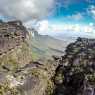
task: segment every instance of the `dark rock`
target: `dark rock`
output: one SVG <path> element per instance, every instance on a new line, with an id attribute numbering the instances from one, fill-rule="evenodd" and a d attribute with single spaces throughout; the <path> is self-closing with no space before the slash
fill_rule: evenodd
<path id="1" fill-rule="evenodd" d="M 94 46 L 95 48 L 95 39 L 79 38 L 78 37 L 77 41 L 74 42 L 76 43 L 71 43 L 71 44 L 67 46 L 66 53 L 62 60 L 61 58 L 60 64 L 64 64 L 62 65 L 61 65 L 57 68 L 54 81 L 55 81 L 55 86 L 54 95 L 95 95 L 95 65 L 94 67 L 95 63 L 95 54 L 94 50 L 95 52 Z M 60 77 L 56 82 L 56 77 L 59 77 L 60 74 L 61 76 L 61 78 Z M 63 82 L 62 79 L 63 75 L 64 77 Z M 64 63 L 65 64 L 68 63 L 65 67 Z M 61 79 L 61 83 L 60 80 L 60 79 Z M 63 61 L 64 60 L 66 61 Z"/>

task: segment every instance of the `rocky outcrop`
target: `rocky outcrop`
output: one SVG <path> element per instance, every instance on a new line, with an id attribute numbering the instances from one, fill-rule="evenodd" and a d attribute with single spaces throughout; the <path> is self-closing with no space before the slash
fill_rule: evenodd
<path id="1" fill-rule="evenodd" d="M 55 71 L 58 65 L 56 65 L 57 63 L 57 61 L 52 60 L 48 60 L 44 62 L 31 62 L 33 61 L 28 62 L 29 60 L 27 61 L 27 58 L 25 58 L 26 61 L 24 61 L 28 63 L 24 64 L 24 63 L 22 64 L 13 62 L 14 60 L 12 62 L 12 59 L 10 64 L 10 60 L 6 60 L 6 62 L 1 64 L 0 67 L 1 68 L 0 71 L 0 95 L 51 95 L 53 93 L 53 89 L 54 85 L 52 81 L 52 77 L 55 75 Z"/>
<path id="2" fill-rule="evenodd" d="M 8 23 L 1 22 L 0 25 L 2 29 L 3 27 L 5 30 L 6 35 L 8 33 L 9 33 L 9 37 L 6 38 L 5 36 L 2 38 L 0 38 L 2 40 L 4 39 L 5 43 L 4 43 L 5 45 L 2 47 L 2 42 L 0 43 L 1 49 L 2 52 L 3 48 L 4 47 L 6 51 L 6 53 L 4 50 L 0 56 L 0 95 L 50 95 L 53 91 L 53 87 L 54 85 L 52 81 L 52 77 L 55 75 L 55 71 L 59 64 L 58 60 L 51 59 L 49 60 L 39 60 L 36 62 L 35 63 L 32 59 L 32 55 L 30 41 L 31 43 L 31 37 L 30 33 L 25 33 L 23 42 L 18 39 L 19 37 L 14 35 L 17 32 L 21 33 L 19 35 L 21 38 L 22 39 L 23 37 L 22 33 L 27 32 L 25 27 L 24 29 L 24 27 L 21 22 L 17 22 L 13 21 L 11 22 L 6 22 Z M 12 42 L 17 40 L 15 40 L 15 37 L 17 38 L 19 42 L 19 45 L 18 45 Z M 12 31 L 9 31 L 10 27 L 12 27 L 16 30 L 15 31 L 11 30 Z M 1 28 L 1 30 L 0 31 L 1 35 L 5 34 L 4 33 Z M 9 47 L 8 51 L 7 48 L 6 43 L 8 42 L 8 49 Z M 12 35 L 13 38 L 11 40 L 11 35 Z M 19 32 L 18 29 L 18 28 L 20 28 Z M 6 39 L 8 39 L 7 42 L 6 41 Z M 14 47 L 12 45 L 13 43 Z M 12 47 L 11 49 L 9 48 Z M 23 30 L 22 28 L 23 26 Z M 10 33 L 14 33 L 12 34 Z M 4 27 L 3 26 L 4 24 Z"/>
<path id="3" fill-rule="evenodd" d="M 7 52 L 12 49 L 13 49 L 17 46 L 19 46 L 23 41 L 24 43 L 27 33 L 28 33 L 26 29 L 23 25 L 21 21 L 15 21 L 3 22 L 4 21 L 0 22 L 0 55 L 2 55 L 2 54 Z"/>
<path id="4" fill-rule="evenodd" d="M 60 64 L 56 70 L 56 73 L 54 79 L 55 86 L 54 93 L 53 95 L 95 95 L 95 39 L 80 38 L 79 37 L 75 43 L 71 43 L 71 44 L 67 46 L 66 53 L 65 55 L 61 57 Z"/>

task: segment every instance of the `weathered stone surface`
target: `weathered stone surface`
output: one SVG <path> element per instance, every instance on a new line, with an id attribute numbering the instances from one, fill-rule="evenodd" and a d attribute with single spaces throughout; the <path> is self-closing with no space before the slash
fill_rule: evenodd
<path id="1" fill-rule="evenodd" d="M 26 28 L 22 25 L 21 21 L 11 21 L 9 22 L 1 22 L 0 25 L 0 55 L 2 55 L 2 54 L 7 52 L 13 49 L 17 46 L 18 46 L 25 40 L 27 32 Z"/>
<path id="2" fill-rule="evenodd" d="M 95 95 L 95 71 L 94 67 L 95 63 L 95 39 L 80 38 L 79 37 L 75 43 L 70 43 L 72 44 L 68 45 L 66 51 L 66 55 L 60 59 L 63 59 L 60 61 L 61 65 L 59 65 L 56 71 L 56 74 L 54 79 L 55 85 L 54 95 Z M 56 80 L 57 77 L 57 82 Z M 60 81 L 61 79 L 61 83 Z"/>

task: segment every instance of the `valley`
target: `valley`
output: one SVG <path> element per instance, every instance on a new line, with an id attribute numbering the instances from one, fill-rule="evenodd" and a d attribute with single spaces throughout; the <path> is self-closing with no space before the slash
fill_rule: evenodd
<path id="1" fill-rule="evenodd" d="M 36 31 L 32 30 L 33 36 L 31 38 L 32 41 L 30 42 L 31 44 L 31 48 L 33 49 L 31 49 L 34 56 L 33 55 L 34 59 L 39 59 L 44 57 L 46 59 L 47 58 L 51 58 L 52 55 L 58 55 L 56 56 L 64 55 L 64 51 L 67 46 L 70 42 L 73 42 L 75 40 L 70 41 L 72 40 L 70 39 L 69 38 L 65 40 L 64 38 L 64 40 L 60 40 L 51 36 L 47 35 L 42 35 L 40 34 Z"/>

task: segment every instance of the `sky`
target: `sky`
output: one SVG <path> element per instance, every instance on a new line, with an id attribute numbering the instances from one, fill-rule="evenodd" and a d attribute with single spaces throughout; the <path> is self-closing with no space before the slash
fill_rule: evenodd
<path id="1" fill-rule="evenodd" d="M 43 35 L 44 30 L 45 32 L 46 30 L 47 34 L 53 34 L 53 35 L 57 34 L 69 36 L 71 35 L 72 36 L 78 36 L 87 37 L 91 37 L 95 38 L 95 0 L 55 0 L 56 4 L 55 3 L 53 14 L 52 13 L 49 17 L 48 15 L 48 20 L 46 19 L 42 21 L 41 20 L 38 25 L 39 27 L 40 25 L 39 30 Z M 49 32 L 50 31 L 52 32 Z M 55 31 L 57 32 L 54 32 Z"/>
<path id="2" fill-rule="evenodd" d="M 59 34 L 63 35 L 61 34 L 71 35 L 71 34 L 80 36 L 82 35 L 84 36 L 88 36 L 95 37 L 95 0 L 0 0 L 0 18 L 6 21 L 7 20 L 20 20 L 28 27 L 34 27 L 40 32 L 38 33 L 45 34 L 54 35 Z M 79 35 L 80 33 L 81 35 Z"/>
<path id="3" fill-rule="evenodd" d="M 54 0 L 59 3 L 56 4 L 54 16 L 53 18 L 55 19 L 59 19 L 63 22 L 64 21 L 68 23 L 68 22 L 79 23 L 90 23 L 95 22 L 95 16 L 94 18 L 95 14 L 95 0 Z"/>

